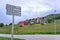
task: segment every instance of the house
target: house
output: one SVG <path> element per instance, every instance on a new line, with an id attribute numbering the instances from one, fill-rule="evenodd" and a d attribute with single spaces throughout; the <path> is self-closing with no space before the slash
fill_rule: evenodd
<path id="1" fill-rule="evenodd" d="M 36 19 L 36 23 L 41 23 L 39 24 L 44 23 L 42 24 L 47 23 L 48 23 L 48 20 L 44 17 L 39 18 L 41 17 L 37 17 Z"/>
<path id="2" fill-rule="evenodd" d="M 39 17 L 35 18 L 27 20 L 29 24 L 44 24 L 48 23 L 48 20 L 44 17 Z"/>
<path id="3" fill-rule="evenodd" d="M 28 25 L 28 22 L 27 21 L 23 21 L 18 23 L 19 27 L 22 27 Z"/>

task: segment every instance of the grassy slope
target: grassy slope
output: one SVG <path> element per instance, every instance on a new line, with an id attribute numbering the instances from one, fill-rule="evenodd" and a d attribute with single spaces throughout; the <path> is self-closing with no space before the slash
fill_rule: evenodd
<path id="1" fill-rule="evenodd" d="M 54 32 L 53 27 L 54 26 L 50 26 L 54 24 L 51 23 L 51 24 L 43 25 L 37 24 L 30 26 L 27 27 L 27 26 L 20 28 L 22 27 L 16 27 L 15 30 L 16 35 L 17 33 L 20 34 L 27 34 L 25 33 L 30 34 L 37 34 L 49 32 L 47 33 L 52 32 Z"/>
<path id="2" fill-rule="evenodd" d="M 15 25 L 14 31 L 15 30 L 14 34 L 52 34 L 50 33 L 54 34 L 55 29 L 54 31 L 55 26 L 54 28 L 54 23 L 49 23 L 45 25 L 37 24 L 30 26 L 30 25 L 22 27 L 18 27 L 18 25 Z M 10 34 L 11 32 L 11 25 L 7 27 L 4 27 L 0 28 L 0 33 L 5 33 Z M 59 20 L 55 20 L 57 21 L 56 24 L 57 28 L 56 26 L 57 29 L 56 30 L 59 35 L 60 33 L 60 18 Z M 52 18 L 54 16 L 47 16 L 47 18 Z M 58 13 L 56 17 L 59 16 L 60 17 Z"/>
<path id="3" fill-rule="evenodd" d="M 56 28 L 57 34 L 60 34 L 60 17 L 60 12 L 59 14 L 52 14 L 45 17 L 48 19 L 50 19 L 54 20 L 54 15 L 55 15 L 55 18 L 58 18 L 59 18 L 58 20 L 55 19 L 56 21 Z"/>
<path id="4" fill-rule="evenodd" d="M 60 34 L 60 20 L 57 20 L 56 24 L 56 28 L 57 34 Z"/>
<path id="5" fill-rule="evenodd" d="M 18 25 L 15 25 L 14 31 L 15 29 L 14 34 L 52 34 L 50 33 L 54 34 L 54 23 L 49 23 L 44 25 L 38 24 L 37 24 L 30 26 L 30 25 L 22 27 L 18 27 Z M 10 34 L 11 32 L 11 26 L 7 26 L 9 27 L 4 27 L 0 28 L 0 33 L 6 33 Z M 57 32 L 60 32 L 60 21 L 55 22 L 57 23 Z"/>

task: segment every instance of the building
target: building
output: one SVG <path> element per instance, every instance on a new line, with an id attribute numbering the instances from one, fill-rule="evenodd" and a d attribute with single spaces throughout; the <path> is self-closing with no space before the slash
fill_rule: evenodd
<path id="1" fill-rule="evenodd" d="M 22 27 L 28 25 L 28 22 L 27 21 L 23 21 L 18 23 L 19 27 Z"/>
<path id="2" fill-rule="evenodd" d="M 36 19 L 36 23 L 41 23 L 39 24 L 44 23 L 48 23 L 48 20 L 44 17 L 39 18 L 41 17 L 37 17 Z"/>
<path id="3" fill-rule="evenodd" d="M 24 21 L 18 23 L 19 25 L 19 27 L 21 27 L 25 26 L 29 24 L 31 25 L 36 24 L 44 24 L 48 23 L 48 20 L 44 17 L 38 17 L 36 18 L 35 18 Z"/>

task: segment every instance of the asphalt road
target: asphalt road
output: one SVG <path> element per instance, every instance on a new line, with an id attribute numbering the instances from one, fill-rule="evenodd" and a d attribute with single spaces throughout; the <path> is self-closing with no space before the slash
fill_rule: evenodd
<path id="1" fill-rule="evenodd" d="M 60 35 L 14 35 L 14 38 L 24 39 L 29 40 L 60 40 Z M 0 34 L 0 37 L 11 37 L 11 34 Z"/>

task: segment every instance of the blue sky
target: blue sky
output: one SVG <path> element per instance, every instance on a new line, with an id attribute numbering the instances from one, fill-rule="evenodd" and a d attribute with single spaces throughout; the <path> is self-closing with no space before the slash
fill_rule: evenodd
<path id="1" fill-rule="evenodd" d="M 7 15 L 6 12 L 6 4 L 9 4 L 21 7 L 22 11 L 21 9 L 21 16 L 15 16 L 15 18 L 14 22 L 17 23 L 20 21 L 21 21 L 32 18 L 40 17 L 45 16 L 51 13 L 54 13 L 54 10 L 56 10 L 58 11 L 55 13 L 59 13 L 60 9 L 60 7 L 59 3 L 60 5 L 60 0 L 0 0 L 0 22 L 3 22 L 4 24 L 8 24 L 12 22 L 12 16 L 11 15 Z"/>

